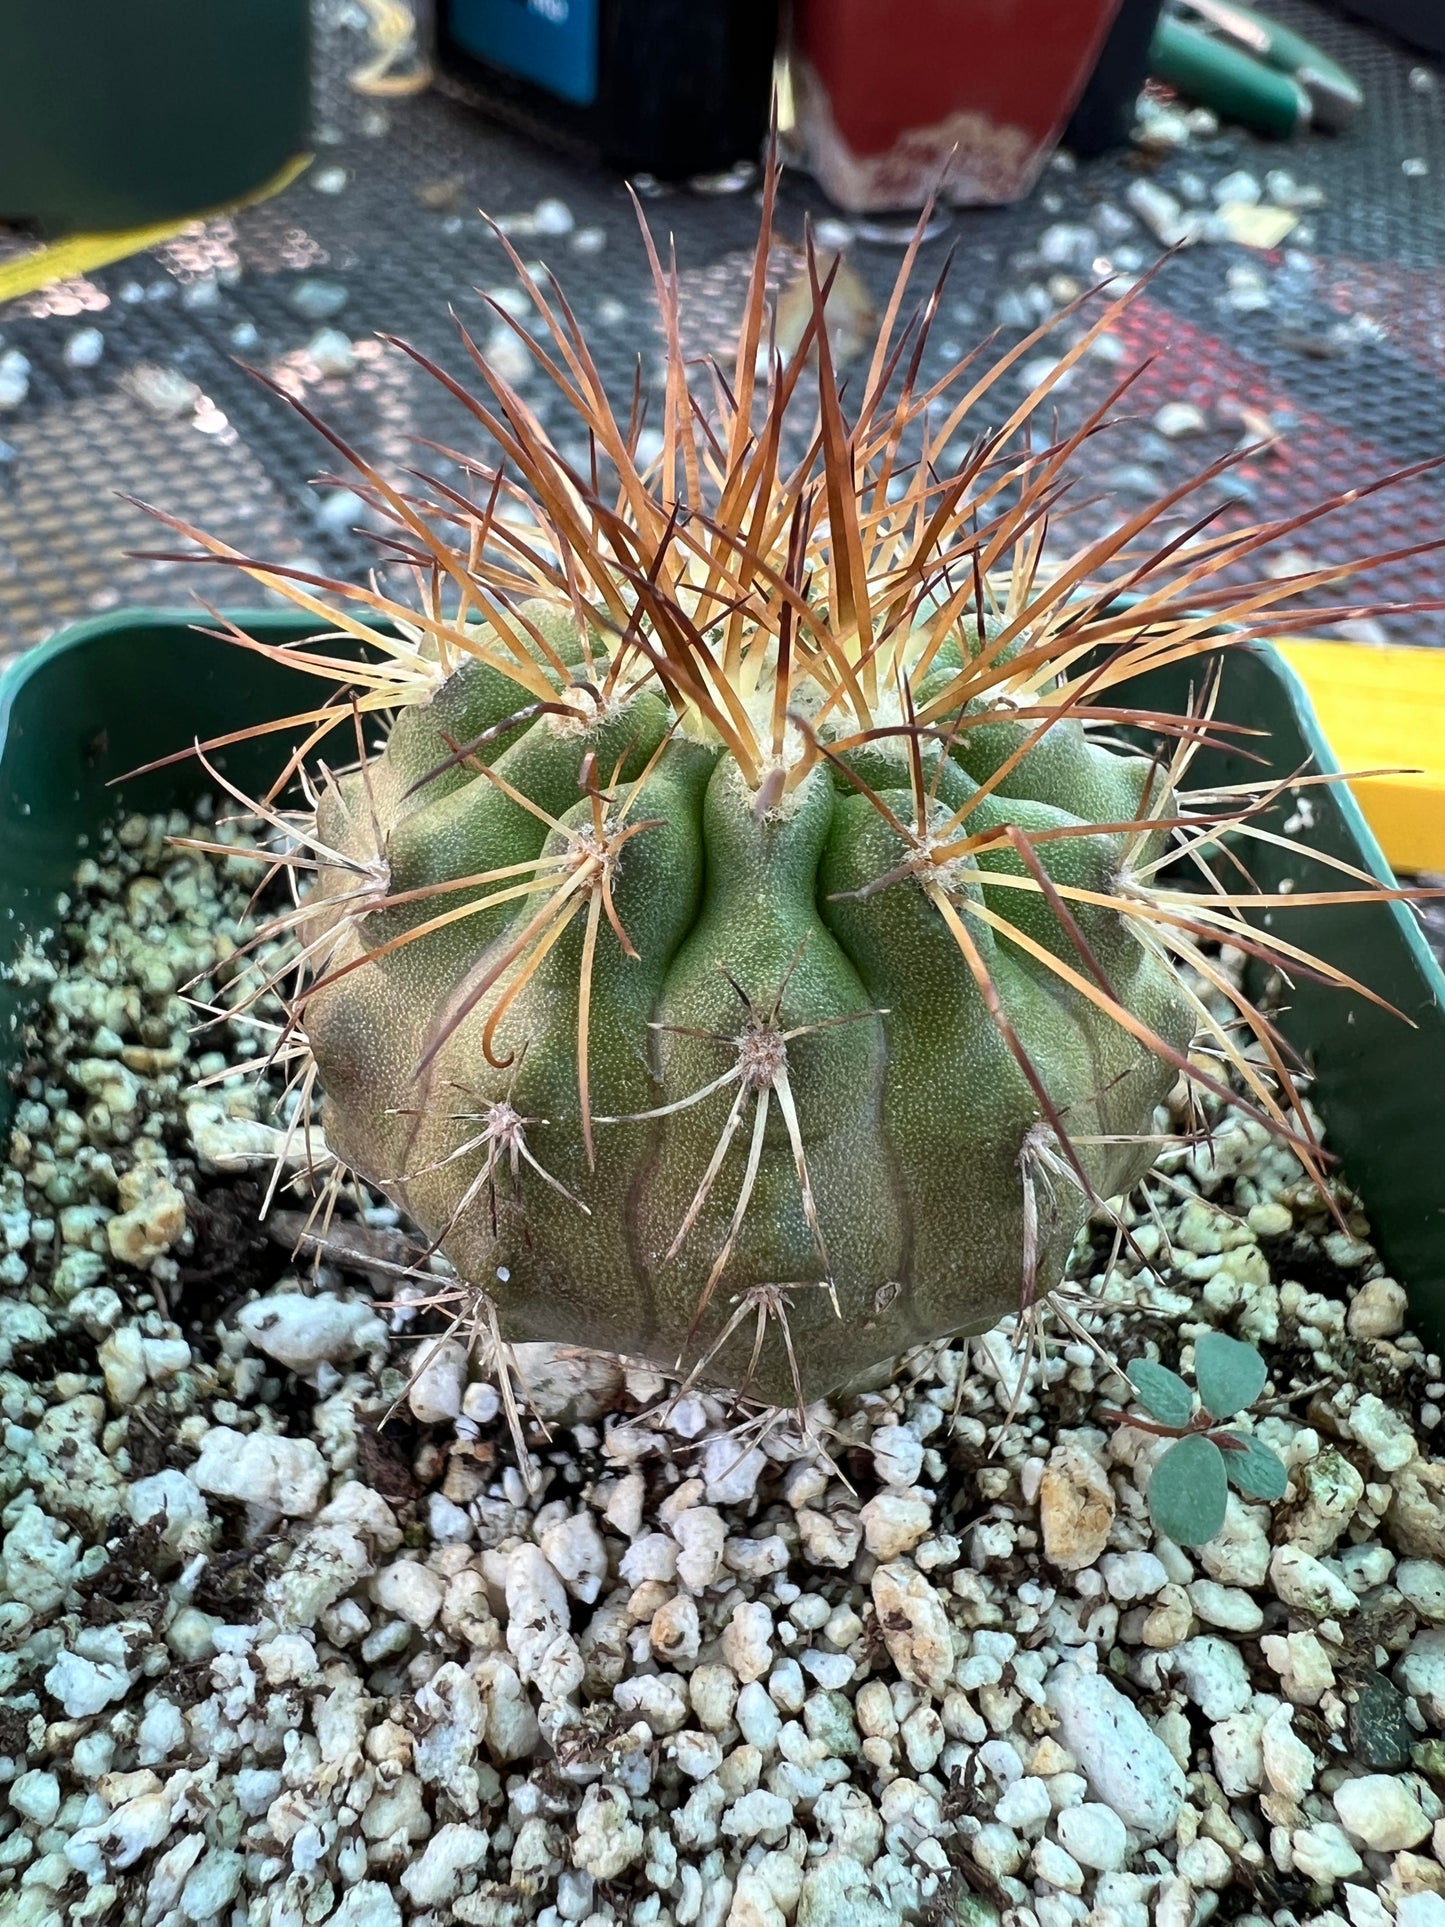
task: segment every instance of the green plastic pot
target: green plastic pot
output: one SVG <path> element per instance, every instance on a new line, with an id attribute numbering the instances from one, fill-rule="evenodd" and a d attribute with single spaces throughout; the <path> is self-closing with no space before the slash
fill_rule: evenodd
<path id="1" fill-rule="evenodd" d="M 0 219 L 30 219 L 50 235 L 78 229 L 125 229 L 192 214 L 231 202 L 261 186 L 306 147 L 309 118 L 309 11 L 305 0 L 0 0 Z"/>
<path id="2" fill-rule="evenodd" d="M 26 935 L 46 930 L 82 851 L 119 810 L 185 807 L 208 786 L 205 772 L 190 758 L 138 778 L 125 773 L 193 743 L 302 710 L 331 687 L 201 632 L 184 613 L 137 610 L 112 614 L 76 626 L 17 660 L 0 680 L 0 952 L 8 961 Z M 1408 906 L 1378 903 L 1270 913 L 1275 929 L 1390 1000 L 1397 1017 L 1355 995 L 1300 978 L 1279 1023 L 1317 1075 L 1313 1093 L 1326 1122 L 1329 1145 L 1360 1192 L 1384 1261 L 1410 1292 L 1415 1327 L 1433 1344 L 1445 1339 L 1445 1162 L 1440 1092 L 1445 1091 L 1445 981 Z M 1264 732 L 1242 740 L 1248 753 L 1202 750 L 1190 781 L 1207 786 L 1336 767 L 1299 681 L 1272 649 L 1251 645 L 1226 651 L 1216 718 Z M 1310 844 L 1390 882 L 1389 869 L 1349 790 L 1337 785 L 1303 791 L 1314 817 Z M 1306 847 L 1253 843 L 1243 854 L 1262 891 L 1336 889 L 1349 882 L 1310 856 Z M 277 774 L 300 732 L 282 731 L 229 749 L 214 758 L 232 780 L 252 792 Z M 1142 707 L 1182 709 L 1203 673 L 1198 661 L 1137 679 L 1129 693 Z M 260 640 L 295 641 L 315 627 L 285 612 L 239 612 L 232 620 Z M 0 1010 L 13 1061 L 27 994 L 0 980 Z M 1298 807 L 1288 798 L 1278 818 Z"/>

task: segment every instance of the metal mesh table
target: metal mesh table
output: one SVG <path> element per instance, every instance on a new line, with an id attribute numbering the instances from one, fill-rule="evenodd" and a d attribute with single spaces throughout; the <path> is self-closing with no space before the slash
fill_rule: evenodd
<path id="1" fill-rule="evenodd" d="M 0 336 L 32 362 L 30 396 L 0 422 L 0 651 L 19 650 L 68 622 L 122 603 L 237 599 L 239 585 L 214 568 L 185 572 L 128 553 L 169 544 L 129 495 L 153 501 L 251 552 L 354 576 L 375 561 L 350 502 L 312 490 L 308 479 L 331 458 L 311 429 L 236 365 L 238 352 L 290 385 L 372 458 L 395 471 L 416 460 L 415 437 L 454 441 L 471 433 L 464 412 L 379 335 L 398 334 L 459 370 L 464 364 L 448 309 L 485 334 L 493 324 L 474 290 L 509 284 L 503 252 L 475 210 L 507 215 L 555 198 L 575 217 L 573 232 L 519 243 L 556 269 L 590 332 L 603 374 L 624 399 L 640 352 L 647 373 L 657 362 L 645 253 L 621 182 L 545 151 L 436 93 L 381 105 L 352 93 L 345 77 L 363 55 L 364 16 L 347 0 L 317 0 L 316 163 L 274 200 L 201 225 L 163 248 L 0 308 Z M 1445 72 L 1381 35 L 1304 0 L 1277 0 L 1276 11 L 1349 67 L 1366 87 L 1367 110 L 1351 133 L 1274 146 L 1231 129 L 1158 158 L 1132 151 L 1074 167 L 1056 164 L 1022 205 L 957 213 L 925 247 L 921 275 L 933 275 L 951 246 L 957 255 L 931 353 L 938 366 L 1003 319 L 1006 344 L 1019 336 L 1019 302 L 1059 271 L 1039 258 L 1040 238 L 1062 223 L 1093 223 L 1102 257 L 1154 260 L 1157 244 L 1111 217 L 1142 173 L 1199 200 L 1227 170 L 1285 168 L 1326 196 L 1277 251 L 1264 255 L 1219 242 L 1170 258 L 1117 330 L 1124 349 L 1154 357 L 1129 400 L 1130 419 L 1086 450 L 1084 492 L 1136 497 L 1231 447 L 1247 421 L 1267 416 L 1280 439 L 1230 478 L 1228 520 L 1282 512 L 1445 449 Z M 677 237 L 689 337 L 701 348 L 727 344 L 756 220 L 754 197 L 675 190 L 647 203 L 654 226 Z M 1430 474 L 1308 530 L 1295 546 L 1313 563 L 1422 542 L 1442 528 L 1445 482 Z M 345 292 L 333 325 L 359 345 L 351 373 L 322 376 L 305 352 L 320 323 L 295 312 L 299 286 L 319 279 Z M 1370 590 L 1384 600 L 1445 599 L 1445 559 L 1427 553 L 1380 570 Z M 1059 404 L 1067 421 L 1104 395 L 1119 367 L 1091 358 Z M 1197 403 L 1208 426 L 1188 441 L 1164 439 L 1150 418 L 1166 399 Z M 796 243 L 805 211 L 827 211 L 810 183 L 791 173 L 784 184 L 781 233 Z M 859 241 L 852 256 L 872 288 L 885 288 L 898 264 L 897 244 Z M 1390 638 L 1445 644 L 1445 613 L 1387 619 Z M 87 326 L 105 338 L 94 366 L 72 366 L 66 346 Z M 1268 304 L 1242 303 L 1229 271 L 1255 267 Z M 527 391 L 545 413 L 550 400 L 536 381 Z"/>

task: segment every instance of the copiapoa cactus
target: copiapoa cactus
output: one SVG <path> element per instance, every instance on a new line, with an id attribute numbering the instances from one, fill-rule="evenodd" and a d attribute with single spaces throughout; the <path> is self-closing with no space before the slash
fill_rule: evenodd
<path id="1" fill-rule="evenodd" d="M 1222 936 L 1286 963 L 1294 952 L 1240 918 L 1238 885 L 1211 880 L 1196 896 L 1165 874 L 1174 845 L 1198 863 L 1227 830 L 1249 835 L 1258 798 L 1190 799 L 1185 774 L 1208 717 L 1134 712 L 1118 692 L 1141 671 L 1216 647 L 1216 623 L 1269 634 L 1284 603 L 1342 570 L 1218 586 L 1218 579 L 1293 525 L 1158 530 L 1202 477 L 1101 536 L 1050 552 L 1077 449 L 1106 411 L 1054 440 L 1040 426 L 1050 389 L 1119 316 L 1105 299 L 1041 387 L 1014 408 L 996 400 L 1039 336 L 926 384 L 919 374 L 939 291 L 909 310 L 910 248 L 868 365 L 841 394 L 827 329 L 828 278 L 810 252 L 811 320 L 790 357 L 770 348 L 768 280 L 773 176 L 731 373 L 689 368 L 680 343 L 678 277 L 652 252 L 666 358 L 660 446 L 645 460 L 642 411 L 616 416 L 566 299 L 516 262 L 537 332 L 511 324 L 585 437 L 586 459 L 565 457 L 523 395 L 462 333 L 479 392 L 400 344 L 469 410 L 480 450 L 446 452 L 445 471 L 400 483 L 337 442 L 418 590 L 413 602 L 200 544 L 317 616 L 330 636 L 269 652 L 334 682 L 336 699 L 305 717 L 307 809 L 285 816 L 299 955 L 287 1043 L 307 1095 L 319 1088 L 327 1146 L 413 1218 L 494 1340 L 564 1338 L 778 1402 L 803 1402 L 927 1339 L 982 1330 L 1054 1288 L 1092 1205 L 1130 1188 L 1156 1155 L 1157 1109 L 1180 1078 L 1221 1097 L 1235 1063 L 1243 1102 L 1312 1160 L 1310 1129 L 1273 1032 L 1200 947 Z M 1221 988 L 1260 1047 L 1247 1052 L 1178 971 L 1181 958 Z M 1156 750 L 1137 754 L 1118 735 L 1133 722 Z"/>

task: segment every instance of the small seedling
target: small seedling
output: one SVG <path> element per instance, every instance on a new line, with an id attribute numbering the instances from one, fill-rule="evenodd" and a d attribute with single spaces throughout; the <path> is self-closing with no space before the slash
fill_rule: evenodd
<path id="1" fill-rule="evenodd" d="M 1155 1465 L 1147 1494 L 1150 1513 L 1156 1528 L 1182 1545 L 1200 1545 L 1217 1536 L 1224 1522 L 1230 1481 L 1248 1497 L 1273 1502 L 1284 1495 L 1288 1472 L 1277 1454 L 1255 1436 L 1227 1428 L 1224 1423 L 1252 1405 L 1264 1387 L 1268 1373 L 1261 1354 L 1252 1346 L 1217 1332 L 1208 1332 L 1195 1343 L 1195 1376 L 1199 1403 L 1183 1377 L 1148 1358 L 1132 1360 L 1125 1370 L 1139 1402 L 1151 1416 L 1150 1422 L 1121 1412 L 1111 1414 L 1115 1421 L 1175 1441 Z"/>

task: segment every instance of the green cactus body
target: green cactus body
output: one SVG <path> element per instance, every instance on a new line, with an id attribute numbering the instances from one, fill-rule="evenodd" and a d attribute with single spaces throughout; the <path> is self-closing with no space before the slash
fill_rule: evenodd
<path id="1" fill-rule="evenodd" d="M 1059 1121 L 1097 1198 L 1126 1189 L 1151 1162 L 1144 1135 L 1176 1072 L 1105 1007 L 1112 998 L 1178 1052 L 1188 1048 L 1193 1019 L 1173 976 L 1116 908 L 1076 901 L 1070 930 L 1046 895 L 989 881 L 1029 874 L 1003 832 L 1017 824 L 1057 883 L 1109 898 L 1131 845 L 1148 848 L 1150 764 L 1098 746 L 1066 721 L 990 793 L 980 794 L 1028 725 L 973 729 L 924 768 L 932 815 L 999 836 L 977 857 L 924 862 L 894 827 L 916 817 L 908 759 L 889 741 L 821 760 L 774 800 L 760 795 L 725 746 L 680 727 L 651 690 L 591 722 L 544 712 L 503 730 L 463 760 L 454 751 L 520 711 L 518 686 L 482 663 L 468 663 L 401 716 L 384 751 L 323 795 L 317 832 L 335 852 L 387 879 L 379 906 L 356 913 L 354 870 L 325 869 L 309 906 L 313 940 L 331 928 L 336 944 L 304 1018 L 326 1096 L 327 1137 L 341 1156 L 409 1212 L 468 1280 L 490 1292 L 508 1337 L 566 1339 L 675 1368 L 706 1360 L 706 1376 L 778 1402 L 816 1395 L 926 1339 L 989 1328 L 1031 1288 L 1052 1289 L 1090 1205 L 1054 1136 Z M 970 921 L 972 960 L 939 902 L 980 904 L 999 922 Z M 1013 931 L 1100 991 L 1101 1003 L 1049 968 Z M 1146 826 L 1089 835 L 1088 823 Z"/>
<path id="2" fill-rule="evenodd" d="M 332 727 L 369 748 L 358 768 L 310 777 L 314 815 L 260 805 L 308 882 L 294 920 L 302 954 L 285 1039 L 302 1092 L 320 1089 L 331 1150 L 399 1204 L 455 1268 L 470 1329 L 605 1348 L 775 1403 L 807 1401 L 927 1340 L 978 1331 L 1053 1290 L 1089 1212 L 1137 1182 L 1169 1129 L 1156 1114 L 1178 1080 L 1263 1122 L 1323 1184 L 1308 1115 L 1271 1026 L 1205 954 L 1222 939 L 1290 969 L 1301 954 L 1251 910 L 1238 857 L 1191 894 L 1166 856 L 1207 868 L 1212 844 L 1252 836 L 1269 793 L 1189 792 L 1189 759 L 1209 731 L 1210 673 L 1187 717 L 1130 709 L 1132 678 L 1277 627 L 1289 584 L 1249 580 L 1265 530 L 1171 526 L 1187 489 L 1093 537 L 1060 511 L 1074 452 L 1097 418 L 1062 438 L 1042 430 L 1056 379 L 1120 318 L 1130 296 L 1102 308 L 1031 396 L 1009 399 L 1023 342 L 988 369 L 969 356 L 929 387 L 919 375 L 936 293 L 909 312 L 910 249 L 870 360 L 840 393 L 819 283 L 791 360 L 770 347 L 773 170 L 728 378 L 684 354 L 679 280 L 651 248 L 666 355 L 660 436 L 644 455 L 644 411 L 615 414 L 570 308 L 514 256 L 534 316 L 524 394 L 464 335 L 478 390 L 405 349 L 469 411 L 476 447 L 401 486 L 327 432 L 390 527 L 390 576 L 351 586 L 272 569 L 175 525 L 324 621 L 340 596 L 338 630 L 293 650 L 248 644 L 334 682 L 335 707 L 296 718 L 315 745 Z M 1185 981 L 1181 958 L 1226 1000 L 1228 1021 Z M 561 444 L 543 427 L 542 386 L 570 423 Z M 1160 747 L 1152 761 L 1119 746 L 1129 724 Z M 415 594 L 391 594 L 399 558 L 410 558 Z"/>

